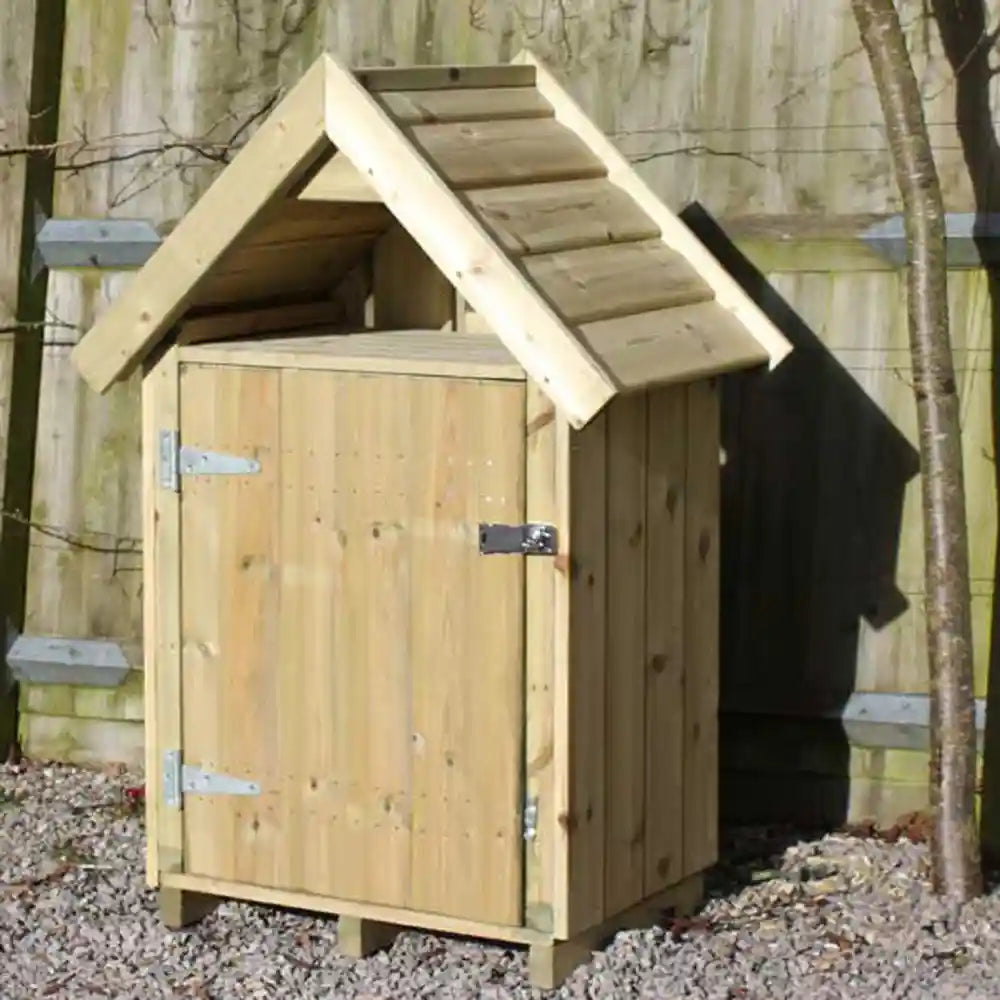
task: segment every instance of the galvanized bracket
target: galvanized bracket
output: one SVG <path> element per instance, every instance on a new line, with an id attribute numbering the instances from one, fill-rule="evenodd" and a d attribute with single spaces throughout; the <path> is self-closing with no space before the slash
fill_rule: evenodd
<path id="1" fill-rule="evenodd" d="M 995 263 L 1000 257 L 998 242 L 1000 235 L 1000 214 L 992 213 L 950 212 L 945 214 L 946 250 L 946 265 L 950 268 L 976 268 Z M 897 214 L 875 223 L 860 232 L 860 240 L 896 266 L 901 267 L 907 263 L 908 252 L 903 215 Z"/>
<path id="2" fill-rule="evenodd" d="M 262 464 L 255 459 L 203 450 L 180 444 L 178 430 L 161 430 L 159 437 L 159 479 L 162 488 L 176 492 L 179 488 L 180 475 L 248 475 L 260 472 Z"/>
<path id="3" fill-rule="evenodd" d="M 523 820 L 523 840 L 530 841 L 534 840 L 537 835 L 538 821 L 538 798 L 536 796 L 526 798 L 524 809 Z"/>
<path id="4" fill-rule="evenodd" d="M 143 219 L 105 218 L 48 218 L 36 203 L 34 214 L 35 238 L 32 263 L 32 281 L 43 269 L 92 268 L 111 270 L 131 270 L 141 268 L 162 243 L 162 237 L 150 221 Z"/>
<path id="5" fill-rule="evenodd" d="M 205 771 L 198 767 L 181 763 L 180 751 L 172 750 L 164 753 L 164 799 L 167 806 L 173 808 L 180 808 L 183 794 L 256 796 L 260 794 L 260 787 L 258 783 L 235 778 L 225 775 Z"/>
<path id="6" fill-rule="evenodd" d="M 516 525 L 481 523 L 479 532 L 480 554 L 556 555 L 558 550 L 558 532 L 552 524 L 532 523 Z"/>
<path id="7" fill-rule="evenodd" d="M 222 795 L 255 796 L 260 794 L 260 787 L 258 783 L 206 771 L 191 765 L 182 765 L 182 789 L 184 793 L 207 795 Z"/>
<path id="8" fill-rule="evenodd" d="M 124 681 L 130 669 L 124 650 L 117 642 L 105 639 L 83 639 L 48 636 L 17 635 L 7 650 L 6 663 L 13 680 L 39 684 L 68 684 L 101 687 L 116 687 Z"/>

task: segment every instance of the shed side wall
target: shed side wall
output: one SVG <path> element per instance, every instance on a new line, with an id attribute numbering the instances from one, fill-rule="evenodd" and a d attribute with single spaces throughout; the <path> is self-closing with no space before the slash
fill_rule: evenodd
<path id="1" fill-rule="evenodd" d="M 556 802 L 562 802 L 556 824 L 556 935 L 572 935 L 715 863 L 717 849 L 718 797 L 718 640 L 719 390 L 716 381 L 708 380 L 621 397 L 612 402 L 598 422 L 570 435 L 568 452 L 569 526 L 559 555 L 569 572 L 569 617 L 565 623 L 568 664 L 564 681 L 557 666 L 554 675 Z M 566 864 L 565 887 L 557 881 L 561 864 Z M 568 756 L 564 786 L 561 768 L 561 754 Z"/>

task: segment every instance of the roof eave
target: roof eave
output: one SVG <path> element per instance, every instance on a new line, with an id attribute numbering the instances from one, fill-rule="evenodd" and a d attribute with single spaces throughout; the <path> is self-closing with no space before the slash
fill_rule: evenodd
<path id="1" fill-rule="evenodd" d="M 792 345 L 780 330 L 688 226 L 662 202 L 632 166 L 535 55 L 523 48 L 511 61 L 516 64 L 529 64 L 535 67 L 537 88 L 553 106 L 556 119 L 577 135 L 606 166 L 609 180 L 627 192 L 647 215 L 660 227 L 662 238 L 672 249 L 684 256 L 713 290 L 717 303 L 735 316 L 768 354 L 769 368 L 773 370 L 792 351 Z"/>
<path id="2" fill-rule="evenodd" d="M 129 375 L 167 334 L 186 307 L 199 282 L 274 199 L 283 195 L 329 146 L 323 116 L 325 68 L 320 59 L 285 96 L 268 117 L 71 352 L 71 360 L 86 383 L 97 392 L 104 393 L 117 381 Z"/>

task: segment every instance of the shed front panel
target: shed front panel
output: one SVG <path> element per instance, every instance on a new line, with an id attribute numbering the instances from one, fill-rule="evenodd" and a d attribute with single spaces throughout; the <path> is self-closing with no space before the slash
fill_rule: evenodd
<path id="1" fill-rule="evenodd" d="M 522 917 L 523 559 L 478 553 L 479 522 L 524 520 L 524 383 L 335 372 L 186 365 L 181 368 L 181 442 L 199 449 L 260 460 L 257 473 L 181 475 L 183 761 L 207 774 L 259 784 L 258 794 L 186 793 L 184 801 L 184 868 L 193 874 L 498 923 L 519 924 Z"/>

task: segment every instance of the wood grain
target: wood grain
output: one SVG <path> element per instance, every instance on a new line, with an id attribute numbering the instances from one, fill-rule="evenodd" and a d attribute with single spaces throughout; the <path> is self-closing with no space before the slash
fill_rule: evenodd
<path id="1" fill-rule="evenodd" d="M 585 180 L 538 183 L 479 189 L 468 192 L 468 199 L 503 247 L 513 254 L 540 253 L 596 245 L 649 239 L 659 235 L 658 226 L 620 189 L 603 178 Z"/>
<path id="2" fill-rule="evenodd" d="M 409 90 L 436 90 L 444 88 L 460 89 L 465 88 L 526 87 L 535 83 L 535 75 L 530 67 L 506 65 L 440 65 L 435 66 L 374 67 L 355 70 L 356 77 L 363 87 L 373 92 Z"/>
<path id="3" fill-rule="evenodd" d="M 363 257 L 376 241 L 374 233 L 317 240 L 292 241 L 245 247 L 238 244 L 200 282 L 191 299 L 192 305 L 201 308 L 241 305 L 295 296 L 318 298 L 330 294 L 336 285 Z"/>
<path id="4" fill-rule="evenodd" d="M 521 259 L 526 272 L 571 324 L 582 324 L 612 317 L 711 300 L 712 292 L 688 263 L 658 240 L 608 245 L 527 256 Z"/>
<path id="5" fill-rule="evenodd" d="M 607 507 L 606 676 L 605 785 L 606 789 L 604 917 L 610 916 L 637 904 L 644 896 L 646 784 L 645 719 L 646 707 L 646 532 L 647 400 L 644 392 L 614 399 L 607 411 Z"/>
<path id="6" fill-rule="evenodd" d="M 324 896 L 314 892 L 296 892 L 267 888 L 184 874 L 165 876 L 164 884 L 174 887 L 203 892 L 231 899 L 241 899 L 260 904 L 337 915 L 347 915 L 449 934 L 480 937 L 487 940 L 527 944 L 551 942 L 551 936 L 528 928 L 450 917 L 443 914 L 381 906 L 349 899 Z"/>
<path id="7" fill-rule="evenodd" d="M 265 308 L 246 310 L 238 309 L 221 313 L 214 313 L 187 319 L 180 325 L 176 344 L 183 346 L 235 338 L 258 337 L 263 334 L 330 326 L 343 317 L 343 307 L 338 301 L 321 301 L 305 303 L 288 303 Z"/>
<path id="8" fill-rule="evenodd" d="M 522 183 L 589 178 L 603 176 L 606 168 L 574 134 L 550 118 L 423 125 L 413 126 L 407 134 L 452 188 L 461 190 Z"/>
<path id="9" fill-rule="evenodd" d="M 440 328 L 454 321 L 455 295 L 453 286 L 405 229 L 395 224 L 379 238 L 375 247 L 373 266 L 373 324 L 378 329 L 423 327 L 427 329 Z"/>
<path id="10" fill-rule="evenodd" d="M 297 200 L 290 192 L 286 197 L 275 199 L 264 208 L 259 216 L 240 237 L 237 244 L 220 259 L 220 266 L 235 252 L 253 247 L 302 241 L 322 242 L 333 238 L 381 233 L 392 224 L 392 217 L 384 205 L 367 203 L 325 204 L 304 204 L 300 196 Z M 343 157 L 334 156 L 330 163 Z"/>
<path id="11" fill-rule="evenodd" d="M 184 360 L 215 364 L 260 367 L 295 367 L 319 370 L 362 371 L 524 381 L 524 372 L 497 339 L 488 335 L 472 337 L 429 330 L 402 330 L 372 333 L 343 332 L 324 334 L 318 329 L 307 336 L 243 341 L 236 340 L 180 348 Z"/>
<path id="12" fill-rule="evenodd" d="M 432 123 L 481 121 L 549 117 L 553 115 L 552 107 L 533 86 L 519 87 L 477 88 L 459 88 L 434 90 L 381 92 L 378 100 L 398 123 L 406 125 Z"/>
<path id="13" fill-rule="evenodd" d="M 424 380 L 415 391 L 411 415 L 415 438 L 424 444 L 412 457 L 413 517 L 419 528 L 412 541 L 412 574 L 421 583 L 421 599 L 411 616 L 411 652 L 413 667 L 413 847 L 415 860 L 411 901 L 413 908 L 497 923 L 521 924 L 523 907 L 522 833 L 519 820 L 523 791 L 524 714 L 523 569 L 520 560 L 481 557 L 478 550 L 478 522 L 520 523 L 524 517 L 524 387 Z"/>
<path id="14" fill-rule="evenodd" d="M 712 301 L 622 316 L 581 324 L 581 335 L 625 388 L 667 384 L 698 379 L 704 376 L 766 364 L 768 354 L 735 317 L 716 302 Z"/>
<path id="15" fill-rule="evenodd" d="M 648 895 L 674 883 L 682 877 L 684 817 L 684 597 L 686 501 L 686 469 L 688 456 L 687 389 L 684 385 L 651 390 L 648 394 L 648 454 L 646 494 L 645 583 L 645 845 L 644 892 Z"/>
<path id="16" fill-rule="evenodd" d="M 313 203 L 334 202 L 339 207 L 349 203 L 381 203 L 382 199 L 347 157 L 339 152 L 306 175 L 301 182 L 290 190 L 289 194 L 300 201 Z"/>
<path id="17" fill-rule="evenodd" d="M 718 386 L 713 380 L 705 380 L 688 386 L 685 528 L 684 626 L 684 802 L 683 869 L 685 876 L 704 870 L 716 862 L 718 850 L 718 789 L 719 785 L 718 716 L 719 684 L 719 510 L 720 480 L 719 457 L 720 409 Z"/>
<path id="18" fill-rule="evenodd" d="M 146 764 L 151 800 L 147 797 L 147 822 L 156 846 L 147 844 L 147 882 L 154 882 L 162 873 L 184 870 L 184 816 L 180 808 L 161 806 L 163 753 L 183 748 L 183 712 L 181 578 L 182 529 L 179 494 L 159 486 L 159 432 L 181 428 L 179 368 L 176 348 L 171 349 L 160 359 L 154 370 L 143 379 L 143 498 L 146 503 L 144 522 L 144 543 L 149 546 L 150 559 L 143 567 L 144 594 L 149 596 L 143 610 L 151 615 L 151 621 L 144 621 L 144 656 L 149 660 L 146 671 Z"/>
<path id="19" fill-rule="evenodd" d="M 181 603 L 183 726 L 183 762 L 261 785 L 260 796 L 184 795 L 185 872 L 266 885 L 276 884 L 279 857 L 286 844 L 280 809 L 281 776 L 284 769 L 279 724 L 281 672 L 272 667 L 280 658 L 278 609 L 280 605 L 278 494 L 280 463 L 279 384 L 276 372 L 183 365 L 181 378 L 180 439 L 191 446 L 259 459 L 261 471 L 245 476 L 184 475 L 181 482 Z"/>
<path id="20" fill-rule="evenodd" d="M 568 621 L 568 645 L 565 700 L 557 704 L 556 725 L 561 731 L 556 738 L 566 741 L 568 762 L 567 809 L 559 815 L 561 855 L 566 859 L 566 882 L 561 884 L 555 923 L 555 935 L 566 938 L 601 921 L 604 917 L 607 737 L 606 720 L 607 561 L 606 535 L 607 439 L 607 413 L 603 412 L 582 430 L 572 434 L 568 448 L 570 527 L 566 556 L 570 578 Z"/>
<path id="21" fill-rule="evenodd" d="M 553 929 L 555 883 L 554 878 L 557 801 L 555 797 L 555 751 L 554 740 L 557 631 L 556 626 L 556 590 L 566 588 L 566 578 L 553 559 L 528 559 L 525 563 L 525 687 L 526 718 L 525 761 L 526 800 L 537 802 L 536 836 L 525 845 L 525 918 L 528 925 L 547 932 Z M 552 404 L 534 382 L 526 383 L 526 518 L 530 522 L 566 524 L 560 510 L 559 468 L 557 460 L 558 417 Z"/>

